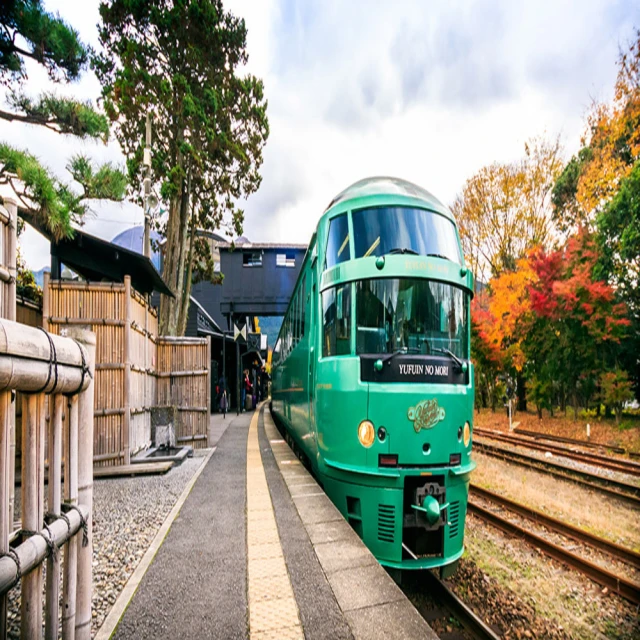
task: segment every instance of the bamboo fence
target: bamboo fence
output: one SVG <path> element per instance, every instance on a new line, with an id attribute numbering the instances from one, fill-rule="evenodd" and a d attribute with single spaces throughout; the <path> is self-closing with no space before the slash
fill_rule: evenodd
<path id="1" fill-rule="evenodd" d="M 97 336 L 95 414 L 94 463 L 99 466 L 129 465 L 131 457 L 151 444 L 151 407 L 158 405 L 178 405 L 179 422 L 175 427 L 180 442 L 198 448 L 208 447 L 208 434 L 210 406 L 210 357 L 207 338 L 157 338 L 158 324 L 157 312 L 131 285 L 130 277 L 126 275 L 124 284 L 112 283 L 53 281 L 45 274 L 43 301 L 43 325 L 55 333 L 80 323 L 89 324 Z"/>
<path id="2" fill-rule="evenodd" d="M 157 374 L 157 405 L 175 405 L 178 410 L 178 423 L 175 428 L 176 432 L 176 440 L 179 445 L 188 445 L 196 449 L 207 447 L 211 407 L 211 338 L 175 337 L 158 337 L 157 342 L 158 355 Z"/>
<path id="3" fill-rule="evenodd" d="M 62 614 L 62 638 L 90 639 L 92 580 L 92 525 L 93 479 L 92 459 L 95 335 L 80 326 L 69 330 L 69 337 L 62 337 L 1 318 L 0 328 L 0 638 L 7 637 L 7 593 L 21 582 L 21 638 L 41 638 L 43 622 L 42 592 L 45 588 L 44 623 L 46 640 L 59 637 L 59 619 Z M 23 393 L 21 481 L 21 517 L 19 530 L 15 531 L 10 499 L 13 482 L 9 472 L 13 455 L 11 445 L 12 389 Z M 64 550 L 64 573 L 62 577 L 62 613 L 60 608 L 60 551 L 61 546 Z M 45 449 L 48 463 L 47 510 L 45 514 Z M 43 564 L 47 563 L 47 581 L 43 586 Z M 76 535 L 82 527 L 83 533 L 81 543 Z"/>
<path id="4" fill-rule="evenodd" d="M 31 300 L 18 298 L 16 301 L 16 315 L 15 320 L 20 323 L 33 327 L 42 327 L 42 311 L 40 306 Z"/>
<path id="5" fill-rule="evenodd" d="M 16 202 L 8 198 L 3 198 L 4 207 L 0 204 L 0 318 L 5 318 L 12 321 L 16 320 L 17 231 L 18 211 Z M 10 455 L 6 469 L 9 492 L 8 516 L 9 522 L 13 522 L 15 495 L 15 467 L 16 445 L 16 429 L 15 400 L 11 398 L 9 416 L 9 441 Z"/>

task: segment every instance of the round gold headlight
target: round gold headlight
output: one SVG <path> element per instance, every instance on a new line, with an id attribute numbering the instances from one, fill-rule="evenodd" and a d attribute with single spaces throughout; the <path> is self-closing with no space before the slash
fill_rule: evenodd
<path id="1" fill-rule="evenodd" d="M 470 423 L 467 421 L 464 426 L 463 437 L 464 445 L 466 448 L 469 444 L 471 435 Z"/>
<path id="2" fill-rule="evenodd" d="M 365 420 L 360 423 L 358 430 L 358 438 L 362 446 L 369 448 L 373 444 L 375 436 L 375 432 L 374 425 L 369 420 Z"/>

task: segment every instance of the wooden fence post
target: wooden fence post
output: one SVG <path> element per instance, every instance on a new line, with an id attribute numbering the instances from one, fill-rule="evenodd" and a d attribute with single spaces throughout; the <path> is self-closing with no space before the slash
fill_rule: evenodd
<path id="1" fill-rule="evenodd" d="M 39 432 L 38 407 L 40 394 L 25 394 L 23 398 L 22 425 L 22 484 L 21 488 L 22 504 L 22 528 L 28 531 L 39 531 L 41 527 L 41 521 L 38 517 L 39 513 L 39 445 L 38 438 Z M 22 623 L 21 630 L 21 639 L 26 640 L 39 637 L 42 629 L 42 608 L 41 603 L 43 566 L 39 565 L 30 573 L 22 577 L 21 612 Z"/>
<path id="2" fill-rule="evenodd" d="M 4 197 L 4 204 L 9 215 L 9 221 L 7 227 L 7 245 L 5 254 L 6 266 L 11 276 L 11 280 L 5 286 L 4 307 L 5 319 L 16 321 L 16 288 L 17 266 L 17 235 L 18 213 L 17 201 Z M 9 492 L 9 532 L 13 531 L 15 495 L 15 471 L 16 437 L 15 396 L 12 395 L 10 417 L 10 449 L 8 474 Z"/>
<path id="3" fill-rule="evenodd" d="M 76 600 L 76 614 L 75 637 L 80 640 L 91 640 L 92 562 L 93 473 L 94 400 L 96 337 L 90 330 L 78 327 L 69 329 L 68 334 L 83 346 L 87 353 L 89 371 L 91 378 L 86 389 L 78 395 L 78 502 L 90 511 L 87 519 L 88 533 L 88 545 L 77 545 L 78 576 Z"/>
<path id="4" fill-rule="evenodd" d="M 9 537 L 13 524 L 13 518 L 10 508 L 10 467 L 9 462 L 10 450 L 11 410 L 13 406 L 11 399 L 11 391 L 1 391 L 0 396 L 0 555 L 9 551 Z M 1 594 L 0 599 L 0 638 L 5 639 L 7 635 L 7 594 Z"/>
<path id="5" fill-rule="evenodd" d="M 124 278 L 125 290 L 125 320 L 123 341 L 124 353 L 124 379 L 123 386 L 124 413 L 123 420 L 123 435 L 122 439 L 124 452 L 124 465 L 130 465 L 130 433 L 131 411 L 131 329 L 132 316 L 131 293 L 131 278 L 127 274 Z"/>
<path id="6" fill-rule="evenodd" d="M 62 433 L 63 429 L 64 396 L 60 393 L 50 398 L 50 406 L 52 410 L 50 414 L 48 438 L 48 459 L 49 463 L 48 486 L 48 511 L 55 516 L 60 516 L 61 490 Z M 60 572 L 60 562 L 58 554 L 51 554 L 47 560 L 46 585 L 46 602 L 45 635 L 46 640 L 56 640 L 58 635 L 59 592 Z"/>
<path id="7" fill-rule="evenodd" d="M 48 272 L 44 272 L 43 277 L 43 291 L 42 314 L 43 324 L 42 326 L 44 330 L 49 331 L 50 302 L 50 275 Z"/>
<path id="8" fill-rule="evenodd" d="M 207 336 L 207 367 L 208 371 L 207 380 L 207 421 L 208 425 L 207 432 L 207 439 L 206 446 L 209 447 L 209 436 L 211 420 L 212 386 L 212 368 L 211 363 L 212 341 L 212 336 Z"/>
<path id="9" fill-rule="evenodd" d="M 72 505 L 78 505 L 78 452 L 77 448 L 78 436 L 78 395 L 73 395 L 68 401 L 64 433 L 64 495 L 65 503 Z M 78 538 L 74 535 L 64 546 L 63 597 L 62 622 L 62 640 L 73 640 L 75 635 L 77 576 L 77 560 Z"/>

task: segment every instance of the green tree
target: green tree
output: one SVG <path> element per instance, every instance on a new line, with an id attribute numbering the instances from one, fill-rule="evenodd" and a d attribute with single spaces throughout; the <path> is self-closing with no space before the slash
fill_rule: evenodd
<path id="1" fill-rule="evenodd" d="M 614 287 L 619 298 L 624 301 L 628 309 L 631 326 L 620 353 L 620 362 L 629 373 L 636 389 L 636 396 L 640 399 L 640 163 L 638 161 L 627 178 L 621 181 L 618 193 L 598 216 L 596 223 L 602 273 Z"/>
<path id="2" fill-rule="evenodd" d="M 57 82 L 69 82 L 78 79 L 88 64 L 89 52 L 75 31 L 59 17 L 45 11 L 40 0 L 10 0 L 0 5 L 0 82 L 9 88 L 7 100 L 9 110 L 0 110 L 0 119 L 42 126 L 59 133 L 107 141 L 109 132 L 109 125 L 107 117 L 95 110 L 90 103 L 45 93 L 34 100 L 22 91 L 26 80 L 26 60 L 30 59 L 42 65 L 47 71 L 51 79 Z M 120 200 L 125 196 L 126 182 L 124 174 L 110 163 L 95 168 L 87 157 L 79 154 L 71 159 L 66 167 L 72 178 L 82 186 L 80 192 L 56 177 L 31 153 L 0 142 L 0 184 L 10 184 L 20 201 L 20 214 L 36 228 L 49 231 L 58 239 L 73 234 L 72 222 L 80 222 L 88 209 L 88 201 L 92 199 Z"/>
<path id="3" fill-rule="evenodd" d="M 268 135 L 268 122 L 262 81 L 249 74 L 240 75 L 240 68 L 247 62 L 245 22 L 224 9 L 221 0 L 115 0 L 101 3 L 100 41 L 105 51 L 95 60 L 95 67 L 104 87 L 105 106 L 115 125 L 116 136 L 127 156 L 131 185 L 141 184 L 145 119 L 148 113 L 154 114 L 153 156 L 151 176 L 168 208 L 168 218 L 161 231 L 165 235 L 163 277 L 177 298 L 161 297 L 160 331 L 171 336 L 185 331 L 193 275 L 206 260 L 208 248 L 197 240 L 197 229 L 214 230 L 227 223 L 239 234 L 242 228 L 243 212 L 236 206 L 239 199 L 257 190 L 261 180 L 258 170 L 262 162 L 262 150 Z"/>
<path id="4" fill-rule="evenodd" d="M 603 373 L 600 379 L 601 391 L 601 395 L 603 402 L 614 410 L 616 418 L 616 422 L 619 426 L 624 405 L 633 398 L 632 384 L 626 371 L 618 369 L 612 371 Z"/>

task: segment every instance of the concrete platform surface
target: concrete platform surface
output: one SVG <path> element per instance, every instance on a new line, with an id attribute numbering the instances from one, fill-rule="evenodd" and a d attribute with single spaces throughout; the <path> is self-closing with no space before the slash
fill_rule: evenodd
<path id="1" fill-rule="evenodd" d="M 212 416 L 211 432 L 217 448 L 200 475 L 111 637 L 116 638 L 160 638 L 267 639 L 308 638 L 354 639 L 433 638 L 437 637 L 366 547 L 283 440 L 273 422 L 266 404 L 258 412 Z"/>

